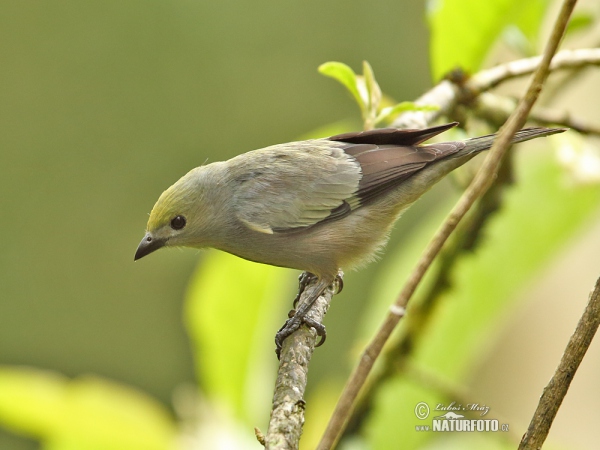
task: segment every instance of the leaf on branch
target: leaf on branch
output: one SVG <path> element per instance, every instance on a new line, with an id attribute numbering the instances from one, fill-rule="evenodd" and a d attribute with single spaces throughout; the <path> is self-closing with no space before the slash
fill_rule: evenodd
<path id="1" fill-rule="evenodd" d="M 382 98 L 382 92 L 377 82 L 372 68 L 367 61 L 363 61 L 363 81 L 365 86 L 366 96 L 366 102 L 367 116 L 365 119 L 365 129 L 372 129 L 375 125 L 377 113 L 379 109 Z"/>
<path id="2" fill-rule="evenodd" d="M 368 61 L 363 61 L 363 75 L 356 75 L 350 67 L 342 63 L 336 62 L 330 62 L 322 64 L 319 68 L 319 72 L 337 80 L 348 89 L 353 96 L 360 107 L 362 116 L 364 129 L 369 130 L 374 128 L 376 123 L 379 110 L 384 99 L 381 89 L 375 78 L 374 72 Z"/>
<path id="3" fill-rule="evenodd" d="M 320 65 L 318 69 L 319 73 L 334 79 L 341 83 L 351 94 L 361 109 L 364 116 L 366 109 L 366 104 L 359 91 L 357 77 L 354 71 L 346 64 L 339 62 L 327 62 Z"/>

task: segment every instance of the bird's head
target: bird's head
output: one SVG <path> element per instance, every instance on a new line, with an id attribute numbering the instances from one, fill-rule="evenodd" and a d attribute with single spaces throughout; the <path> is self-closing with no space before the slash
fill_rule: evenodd
<path id="1" fill-rule="evenodd" d="M 191 171 L 162 193 L 152 210 L 147 224 L 146 233 L 139 245 L 135 254 L 134 260 L 137 260 L 165 246 L 184 246 L 199 247 L 199 233 L 202 229 L 208 215 L 204 213 L 205 206 L 204 196 L 205 190 L 202 185 L 202 171 L 205 167 L 200 167 Z"/>

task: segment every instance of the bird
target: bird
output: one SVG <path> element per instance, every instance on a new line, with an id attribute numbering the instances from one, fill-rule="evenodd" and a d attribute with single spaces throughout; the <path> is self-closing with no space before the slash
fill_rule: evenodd
<path id="1" fill-rule="evenodd" d="M 405 210 L 446 175 L 492 145 L 496 135 L 492 134 L 458 141 L 423 144 L 428 140 L 458 125 L 454 122 L 421 129 L 386 128 L 340 134 L 332 137 L 285 143 L 247 152 L 226 161 L 215 162 L 194 168 L 162 193 L 151 211 L 144 236 L 136 250 L 134 261 L 164 247 L 215 248 L 254 262 L 301 270 L 311 275 L 303 283 L 301 291 L 312 277 L 316 278 L 305 300 L 275 336 L 278 357 L 284 339 L 305 323 L 317 330 L 323 341 L 325 334 L 324 326 L 306 318 L 306 314 L 325 289 L 335 282 L 339 271 L 360 268 L 373 260 L 384 248 L 394 224 Z M 519 130 L 512 139 L 512 144 L 565 131 L 561 128 L 532 127 Z"/>

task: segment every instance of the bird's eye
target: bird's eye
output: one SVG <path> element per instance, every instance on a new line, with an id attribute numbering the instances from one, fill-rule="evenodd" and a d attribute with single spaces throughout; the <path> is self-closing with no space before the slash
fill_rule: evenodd
<path id="1" fill-rule="evenodd" d="M 185 227 L 186 223 L 186 218 L 180 215 L 178 215 L 172 219 L 170 224 L 171 228 L 175 230 L 179 230 Z"/>

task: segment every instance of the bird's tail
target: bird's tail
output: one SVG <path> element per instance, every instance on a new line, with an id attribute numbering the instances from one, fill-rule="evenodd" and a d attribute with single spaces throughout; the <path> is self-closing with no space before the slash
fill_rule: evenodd
<path id="1" fill-rule="evenodd" d="M 465 148 L 459 151 L 455 156 L 463 156 L 480 152 L 489 149 L 492 145 L 497 135 L 497 133 L 469 139 L 465 141 Z M 566 131 L 568 128 L 555 128 L 534 127 L 518 130 L 513 137 L 511 143 L 517 143 L 537 138 L 537 137 L 546 136 Z"/>

